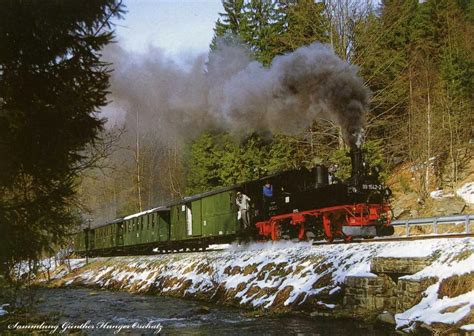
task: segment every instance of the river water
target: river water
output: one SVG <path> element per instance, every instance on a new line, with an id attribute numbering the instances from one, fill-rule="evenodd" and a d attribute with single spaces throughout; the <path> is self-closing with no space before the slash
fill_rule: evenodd
<path id="1" fill-rule="evenodd" d="M 150 295 L 142 295 L 101 290 L 83 289 L 39 289 L 37 295 L 38 301 L 35 305 L 36 311 L 41 314 L 59 314 L 58 332 L 65 329 L 69 326 L 82 326 L 82 333 L 88 335 L 114 335 L 118 328 L 123 327 L 119 335 L 152 335 L 161 329 L 160 335 L 299 335 L 349 335 L 353 336 L 394 335 L 393 331 L 378 329 L 372 326 L 348 321 L 323 320 L 315 318 L 297 317 L 292 316 L 282 317 L 249 317 L 244 311 L 220 306 L 207 305 L 201 302 Z"/>

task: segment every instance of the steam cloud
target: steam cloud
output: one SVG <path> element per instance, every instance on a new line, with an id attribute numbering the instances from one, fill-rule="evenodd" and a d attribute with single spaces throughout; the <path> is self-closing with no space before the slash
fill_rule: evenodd
<path id="1" fill-rule="evenodd" d="M 112 77 L 112 103 L 107 109 L 106 114 L 116 117 L 122 113 L 127 124 L 135 125 L 137 114 L 141 128 L 153 131 L 166 142 L 170 138 L 181 141 L 194 137 L 210 126 L 222 128 L 236 134 L 244 134 L 256 131 L 282 132 L 288 134 L 299 132 L 310 126 L 317 116 L 325 116 L 340 125 L 346 142 L 352 146 L 356 145 L 364 124 L 364 116 L 368 106 L 370 93 L 357 73 L 357 69 L 341 60 L 329 46 L 317 42 L 281 56 L 277 56 L 268 69 L 251 59 L 248 51 L 239 45 L 222 45 L 209 55 L 208 63 L 204 55 L 196 58 L 185 67 L 172 62 L 158 50 L 151 50 L 146 56 L 135 59 L 116 46 L 105 54 L 105 58 L 114 63 L 115 72 Z"/>

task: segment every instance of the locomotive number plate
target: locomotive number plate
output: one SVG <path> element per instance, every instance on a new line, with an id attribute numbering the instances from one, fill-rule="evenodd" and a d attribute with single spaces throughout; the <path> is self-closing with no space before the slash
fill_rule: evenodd
<path id="1" fill-rule="evenodd" d="M 362 187 L 363 190 L 383 190 L 383 186 L 379 184 L 363 184 Z"/>

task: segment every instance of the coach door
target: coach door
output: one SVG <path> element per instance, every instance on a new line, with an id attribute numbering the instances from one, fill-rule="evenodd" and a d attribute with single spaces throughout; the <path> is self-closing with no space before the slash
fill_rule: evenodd
<path id="1" fill-rule="evenodd" d="M 192 203 L 193 214 L 192 223 L 192 235 L 195 236 L 201 236 L 202 234 L 202 200 L 200 199 L 193 202 Z"/>
<path id="2" fill-rule="evenodd" d="M 124 228 L 125 222 L 121 222 L 116 224 L 117 230 L 117 235 L 116 239 L 117 242 L 117 246 L 123 246 L 124 242 L 124 235 L 123 237 L 124 232 Z"/>
<path id="3" fill-rule="evenodd" d="M 192 204 L 190 203 L 186 203 L 185 207 L 186 229 L 187 236 L 192 236 L 192 225 L 193 219 Z"/>
<path id="4" fill-rule="evenodd" d="M 186 231 L 187 237 L 198 236 L 202 235 L 201 224 L 202 219 L 201 212 L 201 200 L 197 200 L 192 202 L 186 203 L 185 207 L 186 217 Z"/>

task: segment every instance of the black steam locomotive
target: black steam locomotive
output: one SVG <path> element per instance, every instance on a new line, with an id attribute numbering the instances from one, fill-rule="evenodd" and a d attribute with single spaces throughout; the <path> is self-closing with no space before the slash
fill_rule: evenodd
<path id="1" fill-rule="evenodd" d="M 255 201 L 254 205 L 256 210 L 253 219 L 255 226 L 258 230 L 258 236 L 273 240 L 298 238 L 299 240 L 323 237 L 330 241 L 336 238 L 343 238 L 349 240 L 353 237 L 368 237 L 392 235 L 395 229 L 390 225 L 391 213 L 389 202 L 391 191 L 381 183 L 376 169 L 370 169 L 362 157 L 362 151 L 354 148 L 351 152 L 352 173 L 350 178 L 343 182 L 328 173 L 328 169 L 324 166 L 320 165 L 310 170 L 305 169 L 285 172 L 262 179 L 273 187 L 274 193 L 269 199 L 262 194 L 262 180 L 247 183 L 241 186 L 241 191 Z"/>

